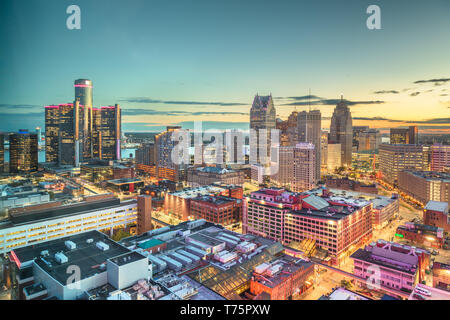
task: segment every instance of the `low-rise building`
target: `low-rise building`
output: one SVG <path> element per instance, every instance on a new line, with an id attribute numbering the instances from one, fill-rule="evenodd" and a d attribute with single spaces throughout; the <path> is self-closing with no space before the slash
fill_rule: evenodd
<path id="1" fill-rule="evenodd" d="M 424 224 L 441 228 L 446 232 L 450 231 L 449 205 L 447 202 L 429 201 L 424 208 L 423 214 L 423 218 Z"/>
<path id="2" fill-rule="evenodd" d="M 241 222 L 242 218 L 242 200 L 233 198 L 215 195 L 215 196 L 204 195 L 191 199 L 190 204 L 190 214 L 193 219 L 204 219 L 207 221 L 226 226 Z"/>
<path id="3" fill-rule="evenodd" d="M 244 172 L 239 170 L 235 170 L 227 168 L 223 168 L 219 166 L 208 166 L 204 167 L 195 167 L 188 169 L 187 176 L 187 181 L 188 185 L 192 187 L 196 187 L 213 184 L 214 183 L 221 183 L 231 185 L 243 185 L 244 181 Z"/>
<path id="4" fill-rule="evenodd" d="M 421 224 L 407 222 L 397 228 L 395 236 L 400 239 L 408 240 L 414 243 L 423 245 L 427 247 L 438 248 L 442 248 L 445 240 L 444 235 L 443 229 L 438 227 Z"/>
<path id="5" fill-rule="evenodd" d="M 450 262 L 443 259 L 437 257 L 433 263 L 433 287 L 444 290 L 450 292 Z"/>
<path id="6" fill-rule="evenodd" d="M 378 240 L 376 243 L 372 243 L 363 249 L 359 249 L 349 257 L 353 259 L 354 265 L 353 274 L 367 280 L 363 282 L 360 281 L 360 285 L 370 285 L 381 290 L 385 287 L 396 291 L 410 293 L 418 282 L 422 281 L 425 276 L 425 271 L 430 269 L 430 253 L 425 250 L 382 240 Z"/>

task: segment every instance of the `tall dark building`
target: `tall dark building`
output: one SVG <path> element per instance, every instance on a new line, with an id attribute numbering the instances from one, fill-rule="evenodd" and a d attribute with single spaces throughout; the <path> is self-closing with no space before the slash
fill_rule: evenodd
<path id="1" fill-rule="evenodd" d="M 416 126 L 410 126 L 407 128 L 391 128 L 390 131 L 390 143 L 393 144 L 418 144 L 418 127 Z"/>
<path id="2" fill-rule="evenodd" d="M 136 150 L 136 164 L 151 165 L 155 165 L 156 163 L 156 151 L 155 144 L 153 143 L 146 143 L 148 144 L 143 144 L 140 148 Z"/>
<path id="3" fill-rule="evenodd" d="M 93 116 L 92 137 L 92 149 L 93 155 L 92 153 L 93 158 L 100 159 L 102 159 L 102 151 L 101 147 L 102 143 L 102 133 L 101 129 L 102 125 L 102 109 L 98 108 L 93 108 L 92 111 Z"/>
<path id="4" fill-rule="evenodd" d="M 38 143 L 37 134 L 32 134 L 27 131 L 29 130 L 19 130 L 19 133 L 14 133 L 10 135 L 10 160 L 9 169 L 10 173 L 27 173 L 37 171 L 38 167 Z"/>
<path id="5" fill-rule="evenodd" d="M 250 112 L 250 129 L 254 129 L 256 134 L 250 136 L 250 144 L 251 152 L 256 155 L 255 159 L 257 164 L 263 165 L 267 163 L 264 152 L 260 153 L 260 142 L 265 143 L 267 147 L 267 156 L 270 160 L 271 132 L 271 130 L 276 128 L 276 112 L 271 95 L 267 96 L 260 96 L 257 94 L 254 99 Z M 267 136 L 266 141 L 262 141 L 262 138 L 260 139 L 261 130 L 267 129 Z"/>
<path id="6" fill-rule="evenodd" d="M 59 142 L 58 153 L 59 165 L 67 165 L 76 166 L 79 161 L 79 150 L 77 150 L 77 146 L 79 146 L 78 137 L 77 133 L 78 129 L 77 121 L 79 117 L 78 104 L 75 107 L 74 104 L 59 104 Z"/>
<path id="7" fill-rule="evenodd" d="M 53 163 L 59 163 L 59 105 L 51 105 L 49 106 L 45 106 L 45 152 L 46 162 Z"/>
<path id="8" fill-rule="evenodd" d="M 0 174 L 4 172 L 4 134 L 2 133 L 0 133 Z"/>
<path id="9" fill-rule="evenodd" d="M 79 129 L 79 138 L 81 150 L 80 159 L 86 160 L 92 158 L 93 154 L 92 138 L 93 130 L 93 85 L 91 80 L 85 79 L 78 79 L 74 81 L 75 95 L 75 101 L 79 101 L 80 108 Z"/>
<path id="10" fill-rule="evenodd" d="M 120 144 L 121 134 L 121 111 L 120 107 L 117 103 L 115 106 L 105 106 L 101 107 L 101 158 L 105 160 L 121 160 L 121 148 Z"/>
<path id="11" fill-rule="evenodd" d="M 352 157 L 352 138 L 353 134 L 352 125 L 352 120 L 351 113 L 347 105 L 341 95 L 341 101 L 337 105 L 334 110 L 331 121 L 330 132 L 330 143 L 337 144 L 341 144 L 341 162 L 343 166 L 351 167 Z"/>
<path id="12" fill-rule="evenodd" d="M 298 142 L 305 142 L 314 144 L 315 154 L 315 183 L 320 179 L 321 159 L 321 112 L 317 110 L 308 111 L 303 111 L 297 114 L 297 122 Z"/>

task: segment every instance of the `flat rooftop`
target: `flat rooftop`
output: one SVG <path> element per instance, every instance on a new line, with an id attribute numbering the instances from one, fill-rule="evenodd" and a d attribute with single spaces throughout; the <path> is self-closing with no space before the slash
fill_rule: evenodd
<path id="1" fill-rule="evenodd" d="M 133 262 L 145 259 L 147 259 L 146 257 L 139 253 L 134 251 L 132 251 L 113 258 L 108 259 L 115 264 L 119 266 L 121 266 L 125 265 L 129 263 L 133 263 Z"/>
<path id="2" fill-rule="evenodd" d="M 442 202 L 434 201 L 430 200 L 426 205 L 424 208 L 426 210 L 430 210 L 434 211 L 443 212 L 444 214 L 448 214 L 448 210 L 449 206 L 447 202 Z"/>
<path id="3" fill-rule="evenodd" d="M 111 184 L 118 185 L 143 182 L 144 181 L 138 178 L 122 178 L 120 179 L 110 180 L 106 181 Z"/>
<path id="4" fill-rule="evenodd" d="M 450 173 L 441 172 L 433 171 L 420 171 L 408 170 L 406 171 L 416 176 L 424 178 L 428 180 L 441 180 L 445 182 L 450 182 Z"/>
<path id="5" fill-rule="evenodd" d="M 47 273 L 62 285 L 66 285 L 67 281 L 71 274 L 66 272 L 69 265 L 77 265 L 80 269 L 81 280 L 88 278 L 98 273 L 106 272 L 106 264 L 107 260 L 130 253 L 128 249 L 115 242 L 102 233 L 97 231 L 92 231 L 55 240 L 35 246 L 30 249 L 27 247 L 18 249 L 15 253 L 20 261 L 22 256 L 28 255 L 28 258 L 36 258 L 35 263 Z M 61 264 L 56 261 L 55 256 L 56 252 L 62 252 L 68 258 L 67 262 Z M 95 244 L 100 241 L 108 245 L 109 249 L 102 251 Z M 76 248 L 71 250 L 66 247 L 64 242 L 69 240 L 76 244 Z M 40 258 L 40 252 L 44 250 L 48 250 L 49 256 L 44 258 Z M 86 241 L 91 238 L 93 241 L 89 243 Z M 100 266 L 104 264 L 103 268 Z"/>
<path id="6" fill-rule="evenodd" d="M 379 257 L 371 252 L 363 249 L 359 249 L 353 253 L 349 258 L 361 260 L 366 262 L 382 266 L 391 269 L 414 275 L 417 269 L 417 265 L 410 265 L 410 268 L 401 266 L 398 264 L 385 261 L 385 257 Z M 406 264 L 404 261 L 400 263 Z"/>
<path id="7" fill-rule="evenodd" d="M 31 211 L 24 213 L 11 214 L 10 221 L 15 225 L 27 224 L 44 220 L 54 219 L 57 218 L 85 213 L 92 211 L 98 211 L 98 210 L 116 207 L 120 205 L 120 199 L 116 198 L 111 198 L 97 201 L 87 202 L 83 202 L 75 204 L 53 208 Z"/>
<path id="8" fill-rule="evenodd" d="M 187 188 L 181 191 L 170 193 L 170 195 L 176 196 L 182 198 L 189 199 L 194 198 L 200 195 L 206 195 L 214 193 L 218 193 L 224 191 L 223 187 L 214 186 L 212 185 L 207 185 L 209 186 L 205 186 L 194 188 Z"/>
<path id="9" fill-rule="evenodd" d="M 340 287 L 336 289 L 333 292 L 328 295 L 328 299 L 326 300 L 371 300 L 357 293 L 342 287 Z"/>

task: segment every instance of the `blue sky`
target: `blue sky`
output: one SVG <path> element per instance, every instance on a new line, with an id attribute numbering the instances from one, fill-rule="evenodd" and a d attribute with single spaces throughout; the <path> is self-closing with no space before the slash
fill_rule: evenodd
<path id="1" fill-rule="evenodd" d="M 414 1 L 410 0 L 382 1 L 371 0 L 319 1 L 230 1 L 78 0 L 1 0 L 0 5 L 0 40 L 3 45 L 0 51 L 0 130 L 14 130 L 43 124 L 43 105 L 73 101 L 73 81 L 78 78 L 88 78 L 94 81 L 94 102 L 96 106 L 118 103 L 124 108 L 124 131 L 158 131 L 166 124 L 203 120 L 213 124 L 218 121 L 233 122 L 232 126 L 245 126 L 254 94 L 273 94 L 278 116 L 285 118 L 297 105 L 297 110 L 305 109 L 302 98 L 311 87 L 314 107 L 320 108 L 325 118 L 330 118 L 334 105 L 325 101 L 339 98 L 341 93 L 352 102 L 352 114 L 360 124 L 375 123 L 377 127 L 393 126 L 411 121 L 423 121 L 422 125 L 448 126 L 450 79 L 450 0 Z M 375 3 L 381 7 L 382 30 L 368 30 L 366 26 L 366 7 Z M 75 3 L 81 7 L 81 30 L 67 30 L 66 25 L 66 7 Z"/>

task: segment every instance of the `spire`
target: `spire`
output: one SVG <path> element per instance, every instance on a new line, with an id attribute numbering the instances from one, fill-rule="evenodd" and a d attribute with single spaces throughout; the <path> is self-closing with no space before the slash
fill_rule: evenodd
<path id="1" fill-rule="evenodd" d="M 343 94 L 341 92 L 341 102 L 343 102 Z"/>

